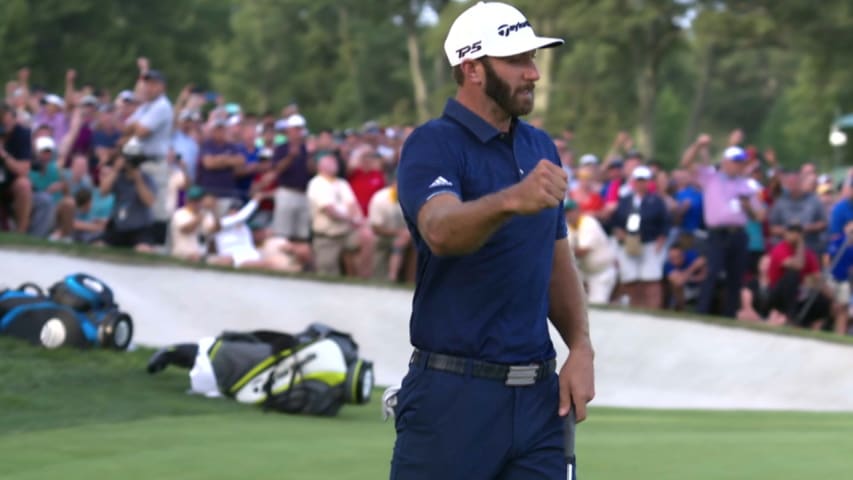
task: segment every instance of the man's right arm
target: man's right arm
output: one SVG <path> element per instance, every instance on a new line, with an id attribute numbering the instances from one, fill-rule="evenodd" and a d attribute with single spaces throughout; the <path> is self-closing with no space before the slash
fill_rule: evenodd
<path id="1" fill-rule="evenodd" d="M 418 214 L 418 229 L 424 239 L 434 253 L 441 256 L 466 254 L 476 251 L 510 218 L 516 214 L 531 214 L 547 208 L 552 208 L 561 205 L 568 179 L 565 171 L 549 160 L 541 160 L 534 170 L 518 184 L 496 193 L 484 196 L 474 201 L 463 202 L 454 194 L 439 194 L 426 202 Z"/>

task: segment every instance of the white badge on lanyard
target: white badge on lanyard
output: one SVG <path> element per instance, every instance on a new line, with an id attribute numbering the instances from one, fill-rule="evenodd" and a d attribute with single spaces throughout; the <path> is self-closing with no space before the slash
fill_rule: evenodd
<path id="1" fill-rule="evenodd" d="M 123 206 L 119 209 L 118 214 L 118 219 L 119 221 L 123 221 L 126 219 L 127 215 L 127 206 Z"/>
<path id="2" fill-rule="evenodd" d="M 737 213 L 741 213 L 742 209 L 740 198 L 734 198 L 729 201 L 729 203 L 730 207 L 733 212 Z"/>
<path id="3" fill-rule="evenodd" d="M 637 213 L 631 213 L 627 219 L 626 227 L 627 231 L 631 232 L 635 232 L 639 230 L 641 221 L 641 216 Z"/>

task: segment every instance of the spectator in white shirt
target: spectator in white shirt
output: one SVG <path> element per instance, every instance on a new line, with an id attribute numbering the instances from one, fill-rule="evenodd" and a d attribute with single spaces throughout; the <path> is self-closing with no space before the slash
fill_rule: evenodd
<path id="1" fill-rule="evenodd" d="M 200 186 L 193 186 L 188 190 L 186 198 L 186 205 L 175 212 L 170 222 L 169 231 L 170 254 L 175 257 L 187 260 L 198 261 L 204 258 L 207 252 L 207 245 L 201 240 L 204 232 L 210 233 L 215 226 L 215 218 L 213 214 L 216 199 L 213 195 L 207 194 Z"/>
<path id="2" fill-rule="evenodd" d="M 402 210 L 398 201 L 396 180 L 392 180 L 390 185 L 376 192 L 370 200 L 368 210 L 368 220 L 378 240 L 376 244 L 374 270 L 374 278 L 383 278 L 393 282 L 398 281 L 406 251 L 411 243 L 411 237 Z"/>
<path id="3" fill-rule="evenodd" d="M 347 251 L 351 252 L 360 249 L 358 230 L 366 224 L 360 208 L 353 192 L 347 181 L 337 177 L 338 169 L 337 159 L 331 153 L 318 158 L 318 174 L 308 182 L 307 193 L 312 221 L 313 234 L 312 243 L 315 256 L 315 266 L 318 273 L 329 275 L 341 275 L 342 255 Z"/>
<path id="4" fill-rule="evenodd" d="M 564 205 L 567 225 L 569 230 L 568 238 L 577 261 L 577 265 L 587 289 L 589 302 L 599 304 L 608 303 L 617 281 L 616 254 L 612 245 L 601 225 L 593 216 L 582 213 L 576 202 L 572 200 L 567 200 Z"/>
<path id="5" fill-rule="evenodd" d="M 225 216 L 220 219 L 217 231 L 214 238 L 217 254 L 221 259 L 237 268 L 259 268 L 266 269 L 270 268 L 270 264 L 263 259 L 260 251 L 256 248 L 252 232 L 248 224 L 249 220 L 257 209 L 260 201 L 264 198 L 264 194 L 258 193 L 247 203 L 242 208 L 240 200 L 233 200 L 231 206 Z"/>

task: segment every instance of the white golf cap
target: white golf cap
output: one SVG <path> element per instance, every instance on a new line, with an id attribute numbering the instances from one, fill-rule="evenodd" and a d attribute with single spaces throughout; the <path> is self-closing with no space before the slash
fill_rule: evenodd
<path id="1" fill-rule="evenodd" d="M 453 23 L 445 40 L 444 49 L 451 66 L 457 66 L 467 59 L 476 59 L 484 56 L 499 57 L 507 57 L 534 50 L 562 45 L 564 40 L 556 38 L 539 37 L 534 33 L 533 28 L 524 15 L 514 7 L 500 2 L 479 2 L 459 15 Z"/>
<path id="2" fill-rule="evenodd" d="M 51 104 L 56 106 L 60 108 L 65 108 L 65 103 L 62 98 L 55 94 L 48 94 L 44 96 L 44 102 L 47 104 Z"/>
<path id="3" fill-rule="evenodd" d="M 652 178 L 652 174 L 651 170 L 647 167 L 642 165 L 637 167 L 633 170 L 632 177 L 633 179 L 649 180 Z"/>
<path id="4" fill-rule="evenodd" d="M 51 137 L 47 136 L 43 136 L 36 139 L 35 143 L 36 151 L 39 152 L 47 150 L 55 151 L 56 147 L 55 141 Z"/>
<path id="5" fill-rule="evenodd" d="M 599 161 L 597 157 L 593 154 L 585 154 L 580 158 L 579 163 L 582 165 L 595 165 L 599 163 Z"/>
<path id="6" fill-rule="evenodd" d="M 745 161 L 747 160 L 747 155 L 745 151 L 741 148 L 736 146 L 731 146 L 725 150 L 723 155 L 725 159 L 738 162 Z"/>
<path id="7" fill-rule="evenodd" d="M 286 128 L 302 128 L 306 127 L 307 123 L 305 119 L 302 115 L 297 114 L 293 114 L 286 119 Z"/>

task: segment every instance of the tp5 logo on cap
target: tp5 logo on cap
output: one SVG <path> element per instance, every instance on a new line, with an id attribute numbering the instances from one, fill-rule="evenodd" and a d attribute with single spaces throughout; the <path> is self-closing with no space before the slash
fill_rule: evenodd
<path id="1" fill-rule="evenodd" d="M 544 48 L 554 47 L 565 43 L 562 39 L 537 36 L 528 20 L 518 9 L 505 3 L 480 1 L 459 15 L 453 23 L 447 35 L 444 45 L 446 55 L 451 66 L 457 66 L 467 59 L 477 59 L 485 56 L 496 57 L 507 57 Z"/>
<path id="2" fill-rule="evenodd" d="M 479 41 L 469 45 L 461 48 L 457 50 L 458 58 L 464 58 L 467 54 L 472 53 L 476 53 L 482 49 L 482 43 L 483 42 Z"/>

